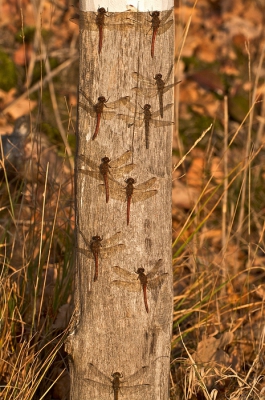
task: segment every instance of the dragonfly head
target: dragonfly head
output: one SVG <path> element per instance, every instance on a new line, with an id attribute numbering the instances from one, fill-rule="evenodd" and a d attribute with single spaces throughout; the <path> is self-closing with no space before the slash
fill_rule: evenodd
<path id="1" fill-rule="evenodd" d="M 98 96 L 98 102 L 102 103 L 106 103 L 107 100 L 106 99 L 104 96 L 100 96 L 99 98 Z"/>
<path id="2" fill-rule="evenodd" d="M 140 274 L 145 272 L 145 269 L 141 267 L 142 268 L 138 268 L 137 270 L 137 274 Z"/>
<path id="3" fill-rule="evenodd" d="M 156 74 L 154 78 L 155 80 L 159 80 L 162 79 L 162 75 L 163 74 L 160 73 Z"/>
<path id="4" fill-rule="evenodd" d="M 105 158 L 104 156 L 101 160 L 103 164 L 104 162 L 106 164 L 110 162 L 110 159 L 109 158 L 105 156 Z"/>
<path id="5" fill-rule="evenodd" d="M 98 241 L 99 242 L 103 240 L 103 237 L 98 236 L 100 235 L 94 235 L 96 236 L 92 236 L 92 240 L 94 241 Z"/>
<path id="6" fill-rule="evenodd" d="M 145 104 L 144 106 L 144 110 L 150 110 L 151 109 L 151 105 L 149 104 Z"/>
<path id="7" fill-rule="evenodd" d="M 98 11 L 99 14 L 106 14 L 106 12 L 105 8 L 101 7 L 99 7 L 97 11 Z"/>
<path id="8" fill-rule="evenodd" d="M 160 12 L 158 11 L 153 11 L 151 14 L 152 17 L 158 17 L 160 14 Z"/>
<path id="9" fill-rule="evenodd" d="M 114 374 L 113 372 L 111 376 L 115 379 L 116 378 L 120 378 L 118 379 L 123 378 L 123 374 L 118 372 L 114 372 Z"/>
<path id="10" fill-rule="evenodd" d="M 131 178 L 128 178 L 124 181 L 128 184 L 134 184 L 135 183 L 135 179 Z"/>

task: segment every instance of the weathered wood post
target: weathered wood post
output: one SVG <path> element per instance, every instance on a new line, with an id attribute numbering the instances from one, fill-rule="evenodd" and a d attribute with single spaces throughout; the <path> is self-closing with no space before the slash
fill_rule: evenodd
<path id="1" fill-rule="evenodd" d="M 142 400 L 169 399 L 169 378 L 172 308 L 171 229 L 171 156 L 173 120 L 173 88 L 174 84 L 173 63 L 174 44 L 173 1 L 150 1 L 146 8 L 143 1 L 134 2 L 137 8 L 126 11 L 125 1 L 114 2 L 102 0 L 99 8 L 96 2 L 82 0 L 80 4 L 79 20 L 80 32 L 80 62 L 79 85 L 78 136 L 76 159 L 76 224 L 77 241 L 76 264 L 76 302 L 79 320 L 74 331 L 68 338 L 67 349 L 71 357 L 71 400 L 105 399 Z"/>

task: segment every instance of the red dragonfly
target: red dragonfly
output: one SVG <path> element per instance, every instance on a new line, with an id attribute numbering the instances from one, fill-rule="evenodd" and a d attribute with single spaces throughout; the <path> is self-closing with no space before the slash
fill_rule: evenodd
<path id="1" fill-rule="evenodd" d="M 79 25 L 81 30 L 98 31 L 99 35 L 98 50 L 99 55 L 102 49 L 103 41 L 103 32 L 105 29 L 110 30 L 119 30 L 124 31 L 130 29 L 134 26 L 133 22 L 127 17 L 126 12 L 112 13 L 108 13 L 105 8 L 99 7 L 96 13 L 90 13 L 81 11 L 75 14 L 70 20 L 75 23 Z"/>
<path id="2" fill-rule="evenodd" d="M 143 183 L 134 186 L 135 180 L 129 177 L 125 180 L 126 186 L 123 186 L 117 182 L 113 181 L 110 184 L 110 197 L 111 197 L 117 200 L 123 201 L 127 201 L 127 225 L 129 225 L 130 217 L 130 208 L 131 202 L 133 203 L 143 201 L 153 196 L 157 193 L 157 190 L 151 190 L 147 191 L 147 189 L 151 188 L 155 183 L 158 180 L 154 177 Z"/>
<path id="3" fill-rule="evenodd" d="M 96 118 L 96 125 L 94 133 L 92 137 L 92 141 L 96 138 L 99 132 L 101 117 L 104 119 L 111 119 L 115 117 L 116 113 L 113 109 L 114 109 L 122 105 L 126 105 L 129 102 L 130 98 L 129 96 L 122 97 L 114 102 L 108 103 L 108 100 L 103 96 L 98 97 L 98 102 L 94 104 L 90 97 L 86 95 L 84 91 L 80 88 L 80 92 L 85 99 L 86 99 L 88 104 L 81 102 L 79 103 L 81 108 L 82 108 L 88 113 L 89 113 L 92 118 Z M 104 110 L 109 108 L 113 110 Z"/>
<path id="4" fill-rule="evenodd" d="M 152 113 L 150 110 L 152 105 L 146 103 L 143 108 L 141 107 L 143 111 L 142 113 L 136 112 L 135 113 L 136 105 L 130 102 L 125 105 L 134 114 L 132 115 L 117 114 L 117 117 L 125 121 L 128 125 L 128 128 L 135 124 L 135 127 L 141 127 L 144 125 L 145 129 L 145 133 L 146 149 L 149 149 L 150 123 L 155 127 L 169 126 L 175 123 L 171 121 L 164 121 L 158 120 L 153 117 L 160 116 L 161 110 L 156 111 Z M 163 112 L 173 107 L 173 103 L 163 106 Z M 136 118 L 134 117 L 136 113 Z"/>
<path id="5" fill-rule="evenodd" d="M 116 159 L 112 161 L 106 156 L 101 159 L 101 163 L 99 166 L 93 161 L 81 154 L 78 158 L 82 161 L 91 169 L 88 170 L 79 168 L 79 171 L 95 179 L 103 181 L 104 183 L 106 195 L 106 204 L 109 200 L 109 180 L 112 180 L 120 178 L 132 171 L 136 165 L 132 163 L 128 164 L 127 163 L 132 157 L 132 151 L 127 151 Z"/>
<path id="6" fill-rule="evenodd" d="M 119 400 L 119 392 L 121 391 L 128 396 L 138 391 L 150 388 L 150 383 L 139 383 L 147 378 L 146 376 L 148 369 L 147 365 L 143 367 L 131 375 L 124 379 L 123 374 L 119 372 L 115 372 L 111 374 L 111 378 L 106 375 L 97 368 L 91 363 L 89 363 L 89 374 L 95 379 L 88 378 L 84 378 L 90 385 L 101 391 L 103 387 L 104 388 L 109 391 L 111 388 L 114 395 L 114 400 Z"/>
<path id="7" fill-rule="evenodd" d="M 164 14 L 160 20 L 160 12 L 158 11 L 153 11 L 151 14 L 149 11 L 149 16 L 151 17 L 151 21 L 150 19 L 146 20 L 144 13 L 134 13 L 136 14 L 135 18 L 135 22 L 139 24 L 140 23 L 142 28 L 146 34 L 150 34 L 152 35 L 151 44 L 151 56 L 153 59 L 154 55 L 154 51 L 156 36 L 159 35 L 164 34 L 173 24 L 173 18 L 169 20 L 168 19 L 172 14 L 172 9 L 162 13 Z M 147 27 L 145 26 L 146 22 L 146 21 L 151 24 L 151 28 L 150 30 L 150 25 Z"/>
<path id="8" fill-rule="evenodd" d="M 168 82 L 173 69 L 173 64 L 168 72 L 167 76 L 163 81 L 161 72 L 157 74 L 152 78 L 146 77 L 136 72 L 132 72 L 132 76 L 137 82 L 138 86 L 131 89 L 135 91 L 139 94 L 145 97 L 150 98 L 157 96 L 159 100 L 160 114 L 161 118 L 163 118 L 163 97 L 165 93 L 176 85 L 182 81 L 180 81 L 167 85 Z"/>
<path id="9" fill-rule="evenodd" d="M 145 307 L 147 314 L 149 311 L 147 296 L 147 288 L 152 290 L 156 290 L 160 289 L 168 275 L 167 273 L 163 273 L 159 276 L 155 277 L 162 265 L 162 259 L 159 259 L 153 268 L 149 273 L 145 274 L 145 268 L 138 268 L 135 274 L 128 271 L 117 266 L 112 267 L 115 273 L 122 278 L 126 279 L 126 281 L 114 280 L 112 283 L 129 291 L 133 292 L 137 292 L 143 290 L 143 294 Z"/>
<path id="10" fill-rule="evenodd" d="M 124 250 L 125 246 L 124 244 L 118 244 L 114 245 L 113 243 L 118 242 L 121 236 L 121 232 L 118 232 L 112 236 L 108 239 L 104 239 L 98 235 L 92 236 L 90 243 L 83 234 L 79 229 L 79 231 L 88 249 L 78 248 L 77 247 L 77 251 L 83 254 L 90 259 L 94 259 L 95 264 L 94 283 L 98 278 L 98 262 L 99 258 L 105 259 L 113 255 L 118 251 Z"/>

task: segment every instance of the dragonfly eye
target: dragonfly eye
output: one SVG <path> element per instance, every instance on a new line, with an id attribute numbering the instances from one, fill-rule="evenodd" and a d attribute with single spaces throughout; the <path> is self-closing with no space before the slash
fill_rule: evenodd
<path id="1" fill-rule="evenodd" d="M 107 157 L 104 157 L 100 160 L 104 163 L 109 163 L 110 161 L 111 160 Z"/>
<path id="2" fill-rule="evenodd" d="M 144 107 L 145 110 L 150 110 L 151 109 L 151 105 L 149 104 L 145 104 Z"/>
<path id="3" fill-rule="evenodd" d="M 99 98 L 98 96 L 98 101 L 104 103 L 106 102 L 106 98 L 104 96 L 100 96 Z"/>
<path id="4" fill-rule="evenodd" d="M 159 73 L 155 75 L 154 79 L 157 80 L 158 80 L 162 78 L 162 74 Z"/>
<path id="5" fill-rule="evenodd" d="M 101 7 L 99 8 L 98 8 L 97 12 L 98 10 L 98 12 L 103 14 L 107 12 L 106 11 L 105 8 Z"/>
<path id="6" fill-rule="evenodd" d="M 134 184 L 135 182 L 136 181 L 132 178 L 128 178 L 124 181 L 128 184 Z"/>
<path id="7" fill-rule="evenodd" d="M 156 11 L 152 12 L 151 16 L 152 14 L 152 17 L 157 17 L 161 14 L 159 13 L 161 12 Z"/>
<path id="8" fill-rule="evenodd" d="M 145 269 L 143 268 L 138 268 L 137 273 L 139 274 L 140 273 L 144 273 Z"/>

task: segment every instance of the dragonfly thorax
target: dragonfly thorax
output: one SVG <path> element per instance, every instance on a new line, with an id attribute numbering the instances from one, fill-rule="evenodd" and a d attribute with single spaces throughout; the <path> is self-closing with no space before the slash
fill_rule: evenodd
<path id="1" fill-rule="evenodd" d="M 144 110 L 150 110 L 151 109 L 151 105 L 149 104 L 145 104 L 144 106 Z"/>
<path id="2" fill-rule="evenodd" d="M 98 102 L 102 103 L 106 103 L 106 98 L 104 96 L 100 96 L 99 98 L 98 96 Z"/>
<path id="3" fill-rule="evenodd" d="M 155 75 L 154 79 L 157 80 L 161 80 L 162 79 L 162 75 L 163 74 L 159 73 Z"/>
<path id="4" fill-rule="evenodd" d="M 131 178 L 128 178 L 124 181 L 128 184 L 134 184 L 135 183 L 135 179 Z"/>
<path id="5" fill-rule="evenodd" d="M 112 379 L 119 378 L 117 379 L 123 378 L 123 374 L 118 372 L 114 372 L 111 376 L 114 378 Z"/>
<path id="6" fill-rule="evenodd" d="M 97 11 L 99 12 L 97 13 L 104 14 L 106 13 L 106 9 L 102 7 L 99 7 Z"/>
<path id="7" fill-rule="evenodd" d="M 100 235 L 94 235 L 96 236 L 92 236 L 92 240 L 98 242 L 102 241 L 103 239 L 103 237 L 98 236 Z"/>
<path id="8" fill-rule="evenodd" d="M 102 163 L 105 163 L 106 164 L 110 162 L 110 159 L 108 157 L 104 157 L 101 159 Z"/>

